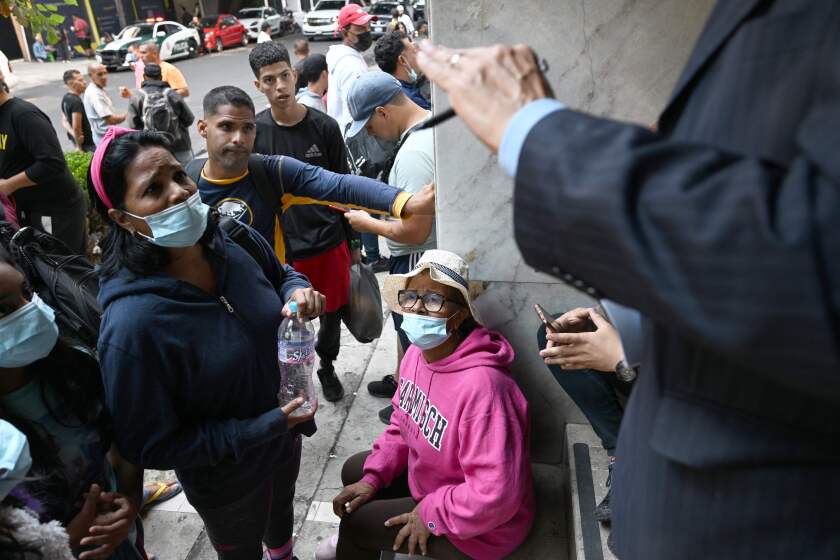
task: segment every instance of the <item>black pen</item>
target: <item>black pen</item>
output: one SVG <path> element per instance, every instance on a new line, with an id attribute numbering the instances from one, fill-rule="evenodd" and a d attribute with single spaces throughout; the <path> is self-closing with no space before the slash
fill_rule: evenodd
<path id="1" fill-rule="evenodd" d="M 417 127 L 417 130 L 423 130 L 434 127 L 456 116 L 454 109 L 450 108 L 432 117 Z M 549 68 L 548 62 L 544 59 L 539 59 L 535 52 L 534 55 L 538 65 L 538 71 L 543 74 L 547 72 Z"/>
<path id="2" fill-rule="evenodd" d="M 417 130 L 422 130 L 434 127 L 450 119 L 456 115 L 454 109 L 449 108 L 444 111 L 432 117 L 418 126 Z"/>

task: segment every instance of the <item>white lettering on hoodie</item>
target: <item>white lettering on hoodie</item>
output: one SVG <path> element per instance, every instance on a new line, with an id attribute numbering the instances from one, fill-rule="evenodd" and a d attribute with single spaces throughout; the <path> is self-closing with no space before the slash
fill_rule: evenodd
<path id="1" fill-rule="evenodd" d="M 435 450 L 440 451 L 449 421 L 443 416 L 435 405 L 430 402 L 424 391 L 414 384 L 411 380 L 401 379 L 400 395 L 399 397 L 400 407 L 412 420 L 418 427 L 426 440 Z"/>

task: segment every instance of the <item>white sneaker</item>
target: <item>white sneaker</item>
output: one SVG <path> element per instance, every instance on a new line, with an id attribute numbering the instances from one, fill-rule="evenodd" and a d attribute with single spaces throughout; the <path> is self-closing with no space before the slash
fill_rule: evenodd
<path id="1" fill-rule="evenodd" d="M 318 547 L 315 554 L 315 560 L 336 560 L 336 552 L 339 535 L 336 533 L 321 543 Z"/>

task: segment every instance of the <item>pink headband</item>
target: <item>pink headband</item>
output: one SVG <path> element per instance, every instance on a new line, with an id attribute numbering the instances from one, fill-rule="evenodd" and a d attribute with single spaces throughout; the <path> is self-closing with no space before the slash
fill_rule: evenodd
<path id="1" fill-rule="evenodd" d="M 132 129 L 112 126 L 108 128 L 101 142 L 96 149 L 91 164 L 91 178 L 96 192 L 99 198 L 108 209 L 112 209 L 113 205 L 106 194 L 101 175 L 101 168 L 104 157 L 112 141 L 117 138 L 124 135 L 136 131 Z"/>

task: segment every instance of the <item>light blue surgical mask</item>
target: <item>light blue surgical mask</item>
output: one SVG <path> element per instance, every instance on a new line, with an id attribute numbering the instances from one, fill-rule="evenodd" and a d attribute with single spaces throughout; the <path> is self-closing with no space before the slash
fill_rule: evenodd
<path id="1" fill-rule="evenodd" d="M 409 81 L 412 83 L 416 83 L 419 77 L 417 71 L 410 67 L 409 68 L 408 73 Z"/>
<path id="2" fill-rule="evenodd" d="M 4 499 L 12 490 L 16 486 L 21 483 L 32 465 L 28 442 L 25 436 L 10 423 L 0 419 L 0 500 Z"/>
<path id="3" fill-rule="evenodd" d="M 410 313 L 405 313 L 400 328 L 405 332 L 412 344 L 423 350 L 428 350 L 440 346 L 451 336 L 447 331 L 447 323 L 449 318 L 442 318 Z"/>
<path id="4" fill-rule="evenodd" d="M 210 207 L 201 201 L 199 192 L 197 191 L 183 202 L 170 207 L 158 213 L 146 216 L 138 216 L 125 212 L 128 215 L 145 221 L 151 229 L 152 236 L 148 236 L 138 232 L 138 234 L 146 238 L 152 243 L 161 247 L 176 248 L 189 247 L 196 244 L 203 235 L 207 225 L 207 218 Z"/>
<path id="5" fill-rule="evenodd" d="M 37 294 L 33 294 L 31 301 L 12 313 L 0 318 L 0 368 L 13 368 L 26 366 L 47 356 L 55 346 L 58 338 L 58 328 L 55 322 L 55 315 L 54 310 L 42 301 Z"/>

